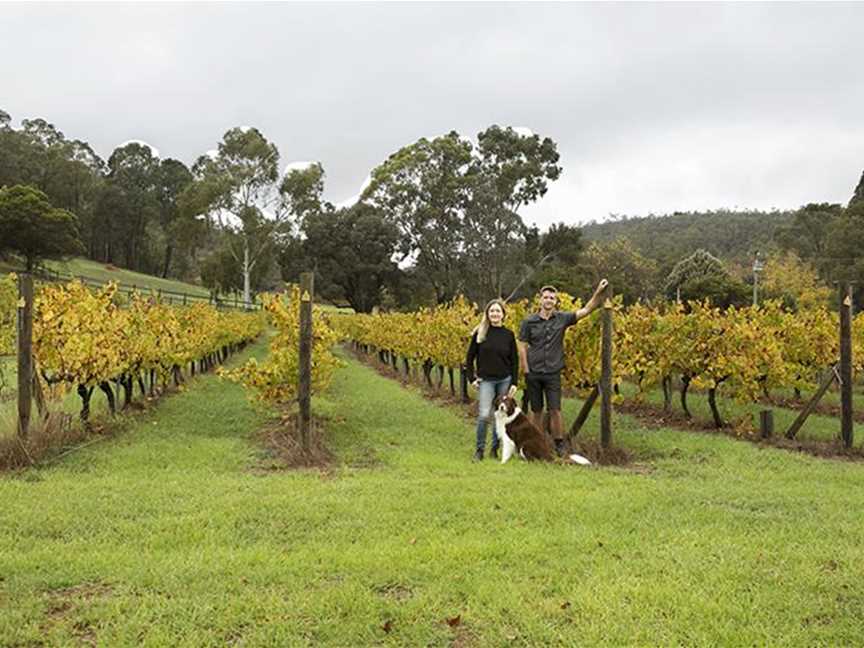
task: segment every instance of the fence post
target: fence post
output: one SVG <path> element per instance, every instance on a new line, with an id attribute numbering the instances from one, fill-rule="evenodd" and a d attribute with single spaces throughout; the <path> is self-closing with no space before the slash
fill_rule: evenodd
<path id="1" fill-rule="evenodd" d="M 763 439 L 770 439 L 773 435 L 774 431 L 773 410 L 760 410 L 760 437 Z"/>
<path id="2" fill-rule="evenodd" d="M 600 414 L 601 432 L 601 446 L 605 448 L 610 447 L 612 436 L 612 426 L 611 422 L 612 408 L 612 374 L 613 314 L 611 298 L 612 292 L 611 284 L 605 289 L 602 317 L 601 379 L 600 384 L 601 408 Z"/>
<path id="3" fill-rule="evenodd" d="M 852 301 L 851 286 L 846 282 L 840 282 L 840 375 L 841 405 L 841 437 L 846 448 L 851 448 L 853 443 L 853 416 L 852 363 L 851 319 Z"/>
<path id="4" fill-rule="evenodd" d="M 312 330 L 312 310 L 314 282 L 314 274 L 310 272 L 300 274 L 300 311 L 299 372 L 298 394 L 299 408 L 299 426 L 302 446 L 304 450 L 308 451 L 310 446 L 311 416 L 311 374 Z"/>
<path id="5" fill-rule="evenodd" d="M 22 439 L 26 439 L 28 435 L 32 404 L 31 398 L 33 365 L 32 360 L 32 318 L 33 296 L 33 279 L 31 274 L 24 272 L 19 275 L 19 305 L 17 315 L 17 326 L 18 338 L 17 342 L 18 424 L 18 434 Z"/>

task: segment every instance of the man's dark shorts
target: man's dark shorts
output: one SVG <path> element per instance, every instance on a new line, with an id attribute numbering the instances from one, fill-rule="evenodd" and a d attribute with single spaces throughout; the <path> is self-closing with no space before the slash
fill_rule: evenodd
<path id="1" fill-rule="evenodd" d="M 561 375 L 559 371 L 554 373 L 530 373 L 526 374 L 526 389 L 532 411 L 537 412 L 544 409 L 544 394 L 546 407 L 547 411 L 560 411 L 561 407 Z"/>

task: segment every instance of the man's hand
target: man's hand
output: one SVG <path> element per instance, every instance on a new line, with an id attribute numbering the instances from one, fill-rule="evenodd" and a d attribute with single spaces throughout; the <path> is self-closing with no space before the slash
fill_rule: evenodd
<path id="1" fill-rule="evenodd" d="M 476 388 L 474 389 L 479 389 L 480 383 L 481 383 L 481 379 L 479 378 L 475 378 L 475 380 L 471 383 L 470 383 L 472 387 Z"/>
<path id="2" fill-rule="evenodd" d="M 604 297 L 604 294 L 609 284 L 608 280 L 604 278 L 600 280 L 588 305 L 591 312 L 601 305 Z"/>
<path id="3" fill-rule="evenodd" d="M 608 280 L 604 278 L 600 280 L 592 296 L 583 308 L 576 311 L 576 315 L 578 319 L 585 317 L 602 305 L 603 299 L 603 295 L 609 284 Z"/>

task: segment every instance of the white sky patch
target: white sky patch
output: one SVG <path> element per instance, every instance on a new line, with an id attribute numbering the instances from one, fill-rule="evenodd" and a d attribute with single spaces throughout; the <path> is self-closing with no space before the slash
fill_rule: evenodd
<path id="1" fill-rule="evenodd" d="M 210 158 L 214 160 L 216 160 L 217 159 L 219 154 L 217 149 L 211 149 L 207 151 L 206 151 L 205 155 Z"/>
<path id="2" fill-rule="evenodd" d="M 200 215 L 195 218 L 201 220 L 207 217 L 211 218 L 228 226 L 237 229 L 242 228 L 242 221 L 236 215 L 229 211 L 220 208 L 209 213 Z M 259 205 L 259 209 L 266 220 L 275 220 L 276 214 L 270 209 Z"/>
<path id="3" fill-rule="evenodd" d="M 157 148 L 142 140 L 134 139 L 130 139 L 120 144 L 117 148 L 121 148 L 129 144 L 137 144 L 141 145 L 150 149 L 152 155 L 156 158 L 161 158 L 160 152 Z"/>
<path id="4" fill-rule="evenodd" d="M 335 204 L 336 207 L 340 209 L 351 207 L 359 201 L 360 197 L 366 189 L 371 183 L 371 175 L 367 175 L 358 193 L 351 197 Z"/>
<path id="5" fill-rule="evenodd" d="M 414 251 L 406 256 L 405 258 L 400 261 L 401 255 L 399 254 L 395 254 L 391 257 L 391 261 L 396 262 L 399 268 L 403 270 L 407 269 L 415 264 L 419 255 L 419 251 Z"/>
<path id="6" fill-rule="evenodd" d="M 515 132 L 522 137 L 531 137 L 535 135 L 535 134 L 530 128 L 522 126 L 513 127 L 514 132 Z"/>
<path id="7" fill-rule="evenodd" d="M 525 222 L 545 229 L 553 223 L 582 224 L 592 220 L 603 221 L 611 215 L 641 216 L 670 214 L 677 211 L 796 209 L 809 202 L 837 202 L 832 186 L 840 176 L 848 190 L 843 202 L 850 198 L 861 168 L 860 152 L 864 149 L 864 132 L 853 137 L 842 127 L 832 129 L 825 125 L 811 130 L 789 131 L 761 122 L 721 126 L 712 124 L 681 125 L 675 129 L 607 143 L 602 149 L 571 154 L 565 149 L 561 150 L 564 172 L 559 180 L 550 184 L 547 194 L 537 202 L 520 210 Z M 812 157 L 813 147 L 826 147 L 833 151 L 830 162 Z M 808 174 L 806 183 L 788 182 L 804 171 Z M 741 163 L 741 151 L 748 151 L 747 164 Z M 783 187 L 767 193 L 765 187 Z"/>

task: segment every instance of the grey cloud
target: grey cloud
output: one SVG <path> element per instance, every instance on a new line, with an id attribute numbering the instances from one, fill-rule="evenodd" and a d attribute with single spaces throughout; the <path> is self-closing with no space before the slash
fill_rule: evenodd
<path id="1" fill-rule="evenodd" d="M 215 145 L 228 127 L 253 124 L 279 145 L 284 162 L 320 159 L 327 172 L 327 196 L 336 203 L 355 194 L 371 167 L 418 137 L 455 129 L 472 136 L 492 123 L 527 126 L 558 141 L 566 172 L 541 203 L 524 213 L 542 226 L 559 219 L 601 218 L 610 212 L 640 213 L 715 206 L 793 207 L 808 200 L 846 200 L 864 165 L 864 138 L 859 120 L 864 108 L 864 83 L 855 68 L 864 57 L 864 4 L 454 4 L 252 4 L 3 4 L 0 25 L 0 60 L 9 63 L 0 67 L 0 105 L 17 119 L 42 115 L 71 136 L 89 140 L 104 157 L 126 139 L 144 139 L 165 154 L 188 162 Z"/>

